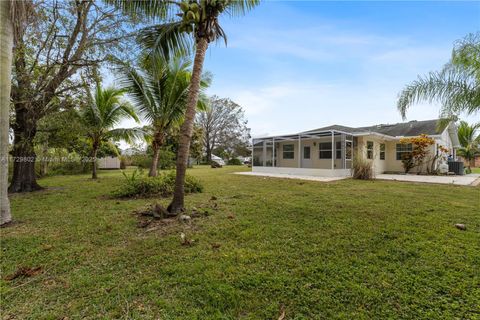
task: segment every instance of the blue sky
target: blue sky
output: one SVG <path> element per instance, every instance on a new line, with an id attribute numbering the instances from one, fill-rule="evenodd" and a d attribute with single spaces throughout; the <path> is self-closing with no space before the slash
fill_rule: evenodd
<path id="1" fill-rule="evenodd" d="M 332 124 L 355 126 L 401 122 L 401 118 L 396 108 L 396 97 L 403 86 L 421 74 L 440 69 L 449 59 L 453 42 L 471 32 L 480 30 L 480 2 L 371 2 L 265 1 L 245 17 L 221 20 L 228 37 L 228 47 L 221 43 L 213 44 L 206 55 L 205 68 L 214 74 L 214 81 L 207 93 L 230 98 L 240 104 L 245 110 L 253 136 L 260 136 L 296 132 Z M 438 116 L 439 106 L 424 104 L 413 107 L 408 113 L 408 120 L 432 119 Z M 480 113 L 466 119 L 472 121 L 479 121 Z"/>
<path id="2" fill-rule="evenodd" d="M 397 95 L 405 84 L 415 79 L 417 75 L 441 68 L 449 59 L 453 42 L 469 33 L 480 29 L 480 2 L 368 2 L 266 1 L 245 17 L 221 21 L 228 35 L 228 47 L 220 43 L 210 48 L 204 67 L 214 73 L 214 82 L 208 93 L 231 98 L 244 107 L 254 136 L 294 132 L 336 123 L 353 126 L 398 122 L 403 121 L 395 108 Z M 429 119 L 438 117 L 438 106 L 420 105 L 412 108 L 408 114 L 408 119 Z M 468 120 L 478 120 L 480 113 Z"/>

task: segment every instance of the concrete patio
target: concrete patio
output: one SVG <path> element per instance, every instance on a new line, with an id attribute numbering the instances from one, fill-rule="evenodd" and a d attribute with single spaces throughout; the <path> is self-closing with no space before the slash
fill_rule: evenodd
<path id="1" fill-rule="evenodd" d="M 462 176 L 437 176 L 419 175 L 389 174 L 379 174 L 374 179 L 381 180 L 401 181 L 408 182 L 423 183 L 446 184 L 469 186 L 473 186 L 480 185 L 480 174 L 470 174 Z M 233 174 L 262 177 L 266 177 L 290 179 L 324 182 L 331 182 L 345 179 L 348 177 L 325 177 L 317 176 L 299 175 L 276 173 L 250 172 L 236 172 Z"/>
<path id="2" fill-rule="evenodd" d="M 380 180 L 384 180 L 403 181 L 409 182 L 430 183 L 442 184 L 465 185 L 463 186 L 474 185 L 478 185 L 480 182 L 480 174 L 471 174 L 460 176 L 439 176 L 417 175 L 413 175 L 409 174 L 405 175 L 401 174 L 378 174 L 375 178 Z"/>
<path id="3" fill-rule="evenodd" d="M 234 174 L 263 177 L 283 178 L 288 179 L 294 179 L 311 181 L 328 182 L 345 179 L 348 177 L 324 177 L 318 176 L 298 175 L 288 174 L 278 173 L 274 173 L 254 172 L 235 172 Z"/>

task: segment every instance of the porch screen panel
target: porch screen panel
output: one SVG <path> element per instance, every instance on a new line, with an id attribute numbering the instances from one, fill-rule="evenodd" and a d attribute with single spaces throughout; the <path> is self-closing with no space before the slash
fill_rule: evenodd
<path id="1" fill-rule="evenodd" d="M 266 157 L 265 166 L 270 167 L 274 166 L 273 165 L 273 141 L 266 141 Z"/>
<path id="2" fill-rule="evenodd" d="M 353 139 L 354 139 L 352 135 L 346 135 L 345 138 L 345 150 L 344 154 L 345 158 L 345 169 L 350 169 L 352 168 L 353 154 Z"/>
<path id="3" fill-rule="evenodd" d="M 252 162 L 253 166 L 263 166 L 264 160 L 264 154 L 263 141 L 255 141 L 254 139 L 253 146 L 253 157 Z"/>

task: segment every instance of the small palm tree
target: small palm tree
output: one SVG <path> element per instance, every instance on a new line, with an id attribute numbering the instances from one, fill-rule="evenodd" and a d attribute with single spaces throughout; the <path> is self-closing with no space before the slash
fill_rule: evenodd
<path id="1" fill-rule="evenodd" d="M 457 154 L 466 160 L 467 162 L 468 171 L 471 172 L 471 164 L 474 160 L 477 155 L 480 155 L 480 134 L 477 132 L 480 128 L 480 123 L 470 125 L 465 121 L 461 121 L 458 130 L 458 136 L 461 147 L 457 150 Z"/>
<path id="2" fill-rule="evenodd" d="M 176 173 L 176 181 L 173 199 L 168 208 L 171 213 L 177 214 L 184 210 L 184 186 L 191 138 L 193 130 L 195 115 L 200 89 L 202 71 L 205 55 L 210 43 L 222 38 L 226 40 L 226 35 L 219 22 L 219 17 L 224 14 L 235 16 L 242 15 L 259 4 L 260 0 L 149 0 L 139 1 L 106 0 L 122 8 L 125 12 L 133 14 L 141 14 L 151 17 L 158 17 L 167 22 L 146 28 L 141 33 L 141 40 L 152 53 L 167 57 L 180 53 L 187 54 L 191 52 L 191 48 L 195 47 L 195 55 L 191 80 L 187 100 L 185 119 L 180 129 L 179 149 L 177 154 Z"/>
<path id="3" fill-rule="evenodd" d="M 149 176 L 157 176 L 158 161 L 161 148 L 165 142 L 165 138 L 169 131 L 183 123 L 191 77 L 190 67 L 191 63 L 188 59 L 176 58 L 169 62 L 160 57 L 153 58 L 145 57 L 138 69 L 125 64 L 121 66 L 122 80 L 123 87 L 127 90 L 135 107 L 145 120 L 149 122 L 147 136 L 151 144 L 153 152 L 153 158 L 149 173 Z M 207 87 L 210 83 L 210 76 L 206 73 L 201 84 L 202 89 Z M 205 100 L 200 99 L 198 103 L 198 109 L 205 110 Z"/>
<path id="4" fill-rule="evenodd" d="M 103 143 L 111 143 L 112 140 L 123 140 L 130 142 L 134 139 L 142 136 L 142 130 L 137 128 L 131 128 L 127 129 L 121 128 L 114 128 L 122 119 L 131 118 L 138 122 L 140 122 L 134 110 L 126 101 L 122 100 L 125 91 L 120 89 L 112 88 L 108 88 L 104 89 L 97 83 L 96 89 L 94 94 L 88 92 L 88 102 L 86 106 L 80 113 L 81 122 L 85 125 L 87 133 L 87 138 L 92 145 L 91 155 L 93 163 L 92 174 L 92 179 L 97 179 L 97 167 L 96 163 L 98 150 Z"/>
<path id="5" fill-rule="evenodd" d="M 452 53 L 452 58 L 441 71 L 431 72 L 427 75 L 422 77 L 420 75 L 417 80 L 406 86 L 400 94 L 398 99 L 397 106 L 403 118 L 405 118 L 407 109 L 420 101 L 439 102 L 442 106 L 440 113 L 442 118 L 450 119 L 462 112 L 472 114 L 480 111 L 480 32 L 469 35 L 456 43 Z"/>

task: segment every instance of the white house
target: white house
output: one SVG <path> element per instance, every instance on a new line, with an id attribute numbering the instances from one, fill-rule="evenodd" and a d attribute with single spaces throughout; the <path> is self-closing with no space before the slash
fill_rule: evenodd
<path id="1" fill-rule="evenodd" d="M 456 157 L 455 151 L 459 146 L 456 126 L 453 121 L 447 125 L 445 129 L 439 130 L 438 119 L 423 121 L 412 121 L 404 123 L 374 125 L 374 126 L 355 128 L 338 125 L 334 125 L 293 134 L 258 138 L 253 139 L 252 159 L 253 159 L 252 171 L 268 173 L 283 173 L 299 175 L 330 176 L 350 176 L 353 158 L 361 156 L 371 160 L 375 174 L 390 172 L 402 172 L 402 153 L 412 151 L 412 145 L 401 144 L 399 140 L 404 137 L 414 137 L 425 134 L 434 139 L 436 143 L 428 150 L 432 156 L 438 153 L 440 145 L 447 148 L 452 156 Z"/>

